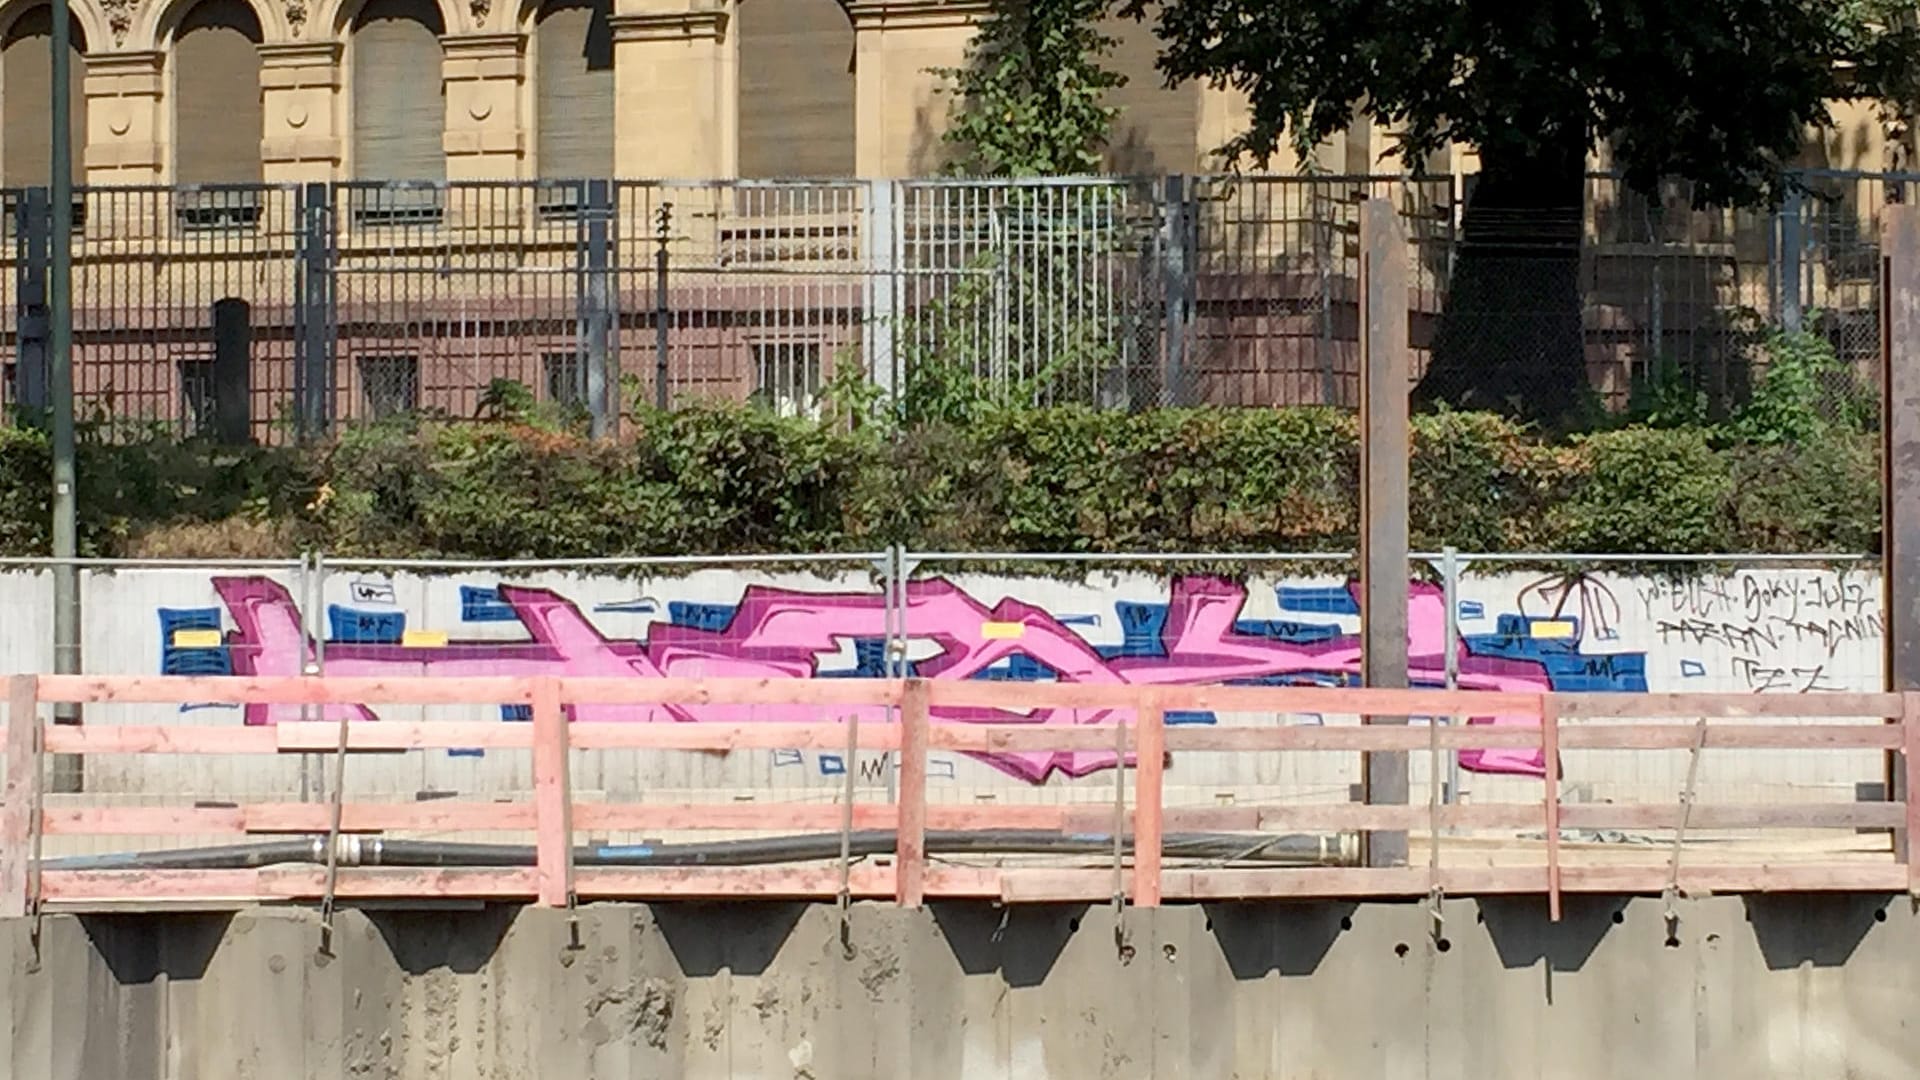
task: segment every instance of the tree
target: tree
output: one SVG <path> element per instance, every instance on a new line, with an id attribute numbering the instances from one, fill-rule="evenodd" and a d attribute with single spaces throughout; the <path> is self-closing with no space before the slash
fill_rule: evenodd
<path id="1" fill-rule="evenodd" d="M 1777 196 L 1782 168 L 1800 151 L 1810 130 L 1828 124 L 1830 100 L 1889 97 L 1911 84 L 1920 49 L 1904 0 L 1209 0 L 1128 0 L 1130 14 L 1156 7 L 1162 69 L 1172 78 L 1203 78 L 1249 95 L 1253 125 L 1227 148 L 1265 162 L 1285 138 L 1307 149 L 1345 129 L 1358 113 L 1397 132 L 1400 160 L 1417 163 L 1454 142 L 1477 149 L 1481 167 L 1463 215 L 1459 252 L 1430 368 L 1415 398 L 1499 409 L 1550 422 L 1573 414 L 1585 390 L 1578 272 L 1588 151 L 1603 145 L 1634 188 L 1653 192 L 1662 179 L 1689 179 L 1699 202 L 1751 205 Z"/>
<path id="2" fill-rule="evenodd" d="M 952 83 L 956 95 L 944 140 L 954 152 L 949 170 L 959 175 L 1012 177 L 1083 174 L 1098 171 L 1117 111 L 1105 103 L 1106 92 L 1125 84 L 1125 78 L 1101 65 L 1117 42 L 1099 30 L 1099 23 L 1115 0 L 996 0 L 968 49 L 963 68 L 937 70 Z"/>

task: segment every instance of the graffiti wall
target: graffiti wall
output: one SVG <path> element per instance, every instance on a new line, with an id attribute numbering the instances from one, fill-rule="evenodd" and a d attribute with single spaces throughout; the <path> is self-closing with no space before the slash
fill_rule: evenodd
<path id="1" fill-rule="evenodd" d="M 890 659 L 922 678 L 1146 684 L 1349 685 L 1358 681 L 1358 615 L 1353 586 L 1339 579 L 1104 576 L 1078 581 L 977 575 L 925 576 L 906 585 L 904 603 L 892 606 L 870 574 L 775 575 L 712 571 L 672 578 L 437 576 L 334 572 L 319 580 L 295 574 L 156 570 L 94 575 L 86 582 L 86 663 L 93 672 L 286 675 L 314 669 L 345 675 L 860 678 L 885 675 Z M 1453 667 L 1460 687 L 1568 691 L 1725 690 L 1795 693 L 1879 687 L 1881 614 L 1875 574 L 1780 569 L 1691 578 L 1517 574 L 1468 576 L 1457 586 Z M 746 770 L 697 768 L 676 777 L 640 770 L 629 779 L 638 786 L 836 786 L 850 770 L 881 780 L 887 764 L 824 753 L 774 750 Z M 984 785 L 1069 786 L 1112 770 L 1113 753 L 1084 751 L 934 761 L 934 776 Z M 819 710 L 732 706 L 580 707 L 574 719 L 664 723 L 819 720 Z M 1445 685 L 1448 611 L 1438 585 L 1411 585 L 1410 656 L 1415 685 Z M 1533 751 L 1460 754 L 1469 783 L 1538 776 L 1542 763 Z M 478 751 L 451 751 L 448 766 L 422 765 L 419 789 L 504 781 Z M 176 723 L 268 725 L 302 715 L 294 708 L 185 706 Z M 1170 779 L 1217 787 L 1254 774 L 1233 762 L 1175 763 Z M 46 581 L 15 574 L 0 584 L 12 610 L 45 611 Z M 1353 717 L 1233 717 L 1174 712 L 1170 724 L 1356 722 Z M 39 629 L 4 648 L 16 671 L 41 666 Z M 1878 765 L 1858 762 L 1806 772 L 1805 784 L 1833 786 Z M 1018 718 L 1045 724 L 1100 723 L 1104 712 L 1040 710 Z M 1793 763 L 1756 759 L 1754 782 L 1795 782 Z M 936 722 L 1006 721 L 1009 714 L 946 708 Z M 1597 755 L 1585 780 L 1604 786 L 1624 764 Z M 1319 786 L 1335 790 L 1352 763 L 1339 763 Z M 521 707 L 491 709 L 503 723 L 527 720 Z M 136 709 L 90 713 L 88 722 L 115 722 Z M 1488 716 L 1471 723 L 1531 723 L 1531 719 Z M 1633 782 L 1662 782 L 1637 763 Z M 374 711 L 353 709 L 350 720 L 377 722 Z M 383 710 L 386 717 L 419 716 L 420 710 Z"/>

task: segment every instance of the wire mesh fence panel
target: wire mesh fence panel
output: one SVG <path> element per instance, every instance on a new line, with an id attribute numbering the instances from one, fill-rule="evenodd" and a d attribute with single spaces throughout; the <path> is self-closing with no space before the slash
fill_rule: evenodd
<path id="1" fill-rule="evenodd" d="M 518 385 L 536 401 L 564 410 L 586 409 L 585 361 L 581 333 L 581 279 L 584 264 L 581 185 L 572 183 L 491 183 L 408 186 L 344 184 L 335 189 L 333 412 L 343 422 L 369 422 L 418 411 L 469 418 L 500 408 L 498 380 Z"/>
<path id="2" fill-rule="evenodd" d="M 1178 397 L 1179 373 L 1154 346 L 1161 313 L 1153 278 L 1160 272 L 1154 256 L 1160 223 L 1149 186 L 1118 181 L 905 182 L 899 186 L 897 319 L 891 332 L 898 383 L 909 413 L 937 406 L 941 395 L 962 391 L 1033 404 L 1079 404 L 1108 407 L 1171 404 Z"/>
<path id="3" fill-rule="evenodd" d="M 1192 386 L 1196 402 L 1245 406 L 1324 405 L 1355 407 L 1359 388 L 1360 291 L 1360 206 L 1370 198 L 1384 198 L 1397 207 L 1408 246 L 1409 324 L 1414 378 L 1424 372 L 1445 298 L 1455 243 L 1455 197 L 1451 178 L 1250 176 L 1200 178 L 1191 190 L 1195 257 L 1192 276 Z"/>
<path id="4" fill-rule="evenodd" d="M 752 400 L 789 415 L 814 412 L 826 382 L 849 366 L 860 371 L 877 286 L 866 183 L 742 181 L 699 186 L 621 182 L 617 194 L 622 262 L 619 332 L 620 353 L 629 360 L 627 391 L 639 400 L 660 405 L 695 399 Z"/>

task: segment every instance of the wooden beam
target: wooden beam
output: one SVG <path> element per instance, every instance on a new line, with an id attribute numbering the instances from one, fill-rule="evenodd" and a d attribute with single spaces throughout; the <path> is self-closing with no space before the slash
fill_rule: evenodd
<path id="1" fill-rule="evenodd" d="M 38 707 L 37 675 L 13 675 L 8 682 L 8 707 L 4 790 L 0 792 L 0 917 L 19 917 L 29 913 L 35 901 L 36 818 L 39 812 L 43 771 L 42 727 Z"/>
<path id="2" fill-rule="evenodd" d="M 1559 742 L 1559 722 L 1555 702 L 1549 698 L 1542 701 L 1541 718 L 1543 740 L 1545 845 L 1546 849 L 1546 881 L 1550 921 L 1558 922 L 1561 916 L 1560 813 L 1560 782 L 1561 764 Z"/>
<path id="3" fill-rule="evenodd" d="M 1899 727 L 1904 736 L 1902 802 L 1895 805 L 1904 810 L 1902 826 L 1896 837 L 1895 856 L 1908 867 L 1909 879 L 1908 892 L 1920 899 L 1920 861 L 1914 848 L 1915 838 L 1920 836 L 1920 691 L 1903 692 L 1904 715 Z"/>
<path id="4" fill-rule="evenodd" d="M 551 907 L 569 907 L 573 897 L 571 801 L 567 722 L 562 708 L 558 680 L 543 678 L 532 681 L 532 707 L 534 798 L 536 813 L 537 884 L 540 905 Z"/>
<path id="5" fill-rule="evenodd" d="M 1133 823 L 1135 837 L 1134 848 L 1133 901 L 1137 907 L 1158 907 L 1161 901 L 1165 743 L 1164 716 L 1158 704 L 1147 704 L 1137 714 L 1135 800 Z"/>
<path id="6" fill-rule="evenodd" d="M 1896 694 L 1876 693 L 1741 694 L 1609 693 L 1564 693 L 1552 695 L 1562 719 L 1673 718 L 1821 718 L 1886 719 L 1900 715 L 1901 704 Z"/>
<path id="7" fill-rule="evenodd" d="M 920 907 L 924 895 L 926 862 L 925 836 L 927 819 L 928 739 L 931 724 L 930 701 L 925 680 L 909 680 L 902 697 L 900 713 L 902 744 L 899 761 L 897 804 L 899 809 L 896 844 L 896 902 L 907 907 Z"/>

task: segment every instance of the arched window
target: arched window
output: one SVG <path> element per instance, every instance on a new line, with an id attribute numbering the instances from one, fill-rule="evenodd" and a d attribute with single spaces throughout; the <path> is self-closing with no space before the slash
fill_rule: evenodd
<path id="1" fill-rule="evenodd" d="M 538 175 L 545 179 L 610 179 L 614 171 L 614 114 L 613 43 L 610 23 L 611 0 L 548 0 L 540 6 L 534 29 L 535 125 L 535 156 Z"/>
<path id="2" fill-rule="evenodd" d="M 172 72 L 174 173 L 177 184 L 257 184 L 263 180 L 261 149 L 264 120 L 260 79 L 262 30 L 258 17 L 246 0 L 201 0 L 187 12 L 176 33 L 170 61 Z M 254 223 L 259 213 L 257 191 L 212 191 L 181 195 L 179 209 L 182 223 L 191 228 Z"/>
<path id="3" fill-rule="evenodd" d="M 51 153 L 48 105 L 51 83 L 51 9 L 42 5 L 24 12 L 8 26 L 0 40 L 0 171 L 7 187 L 44 186 L 50 182 Z M 70 142 L 75 183 L 85 182 L 84 157 L 86 122 L 86 99 L 84 91 L 86 41 L 77 20 L 70 22 L 71 62 L 69 83 L 71 106 Z"/>
<path id="4" fill-rule="evenodd" d="M 433 0 L 368 0 L 353 21 L 350 48 L 352 112 L 352 169 L 358 179 L 373 181 L 436 181 L 445 179 L 443 53 L 439 37 L 445 32 L 440 10 Z M 361 192 L 355 207 L 355 217 L 362 222 L 437 220 L 440 203 L 437 191 Z"/>
<path id="5" fill-rule="evenodd" d="M 837 0 L 743 0 L 738 6 L 739 78 L 738 166 L 741 176 L 755 178 L 842 177 L 851 175 L 855 166 L 855 86 L 853 70 L 854 34 L 848 15 Z"/>

